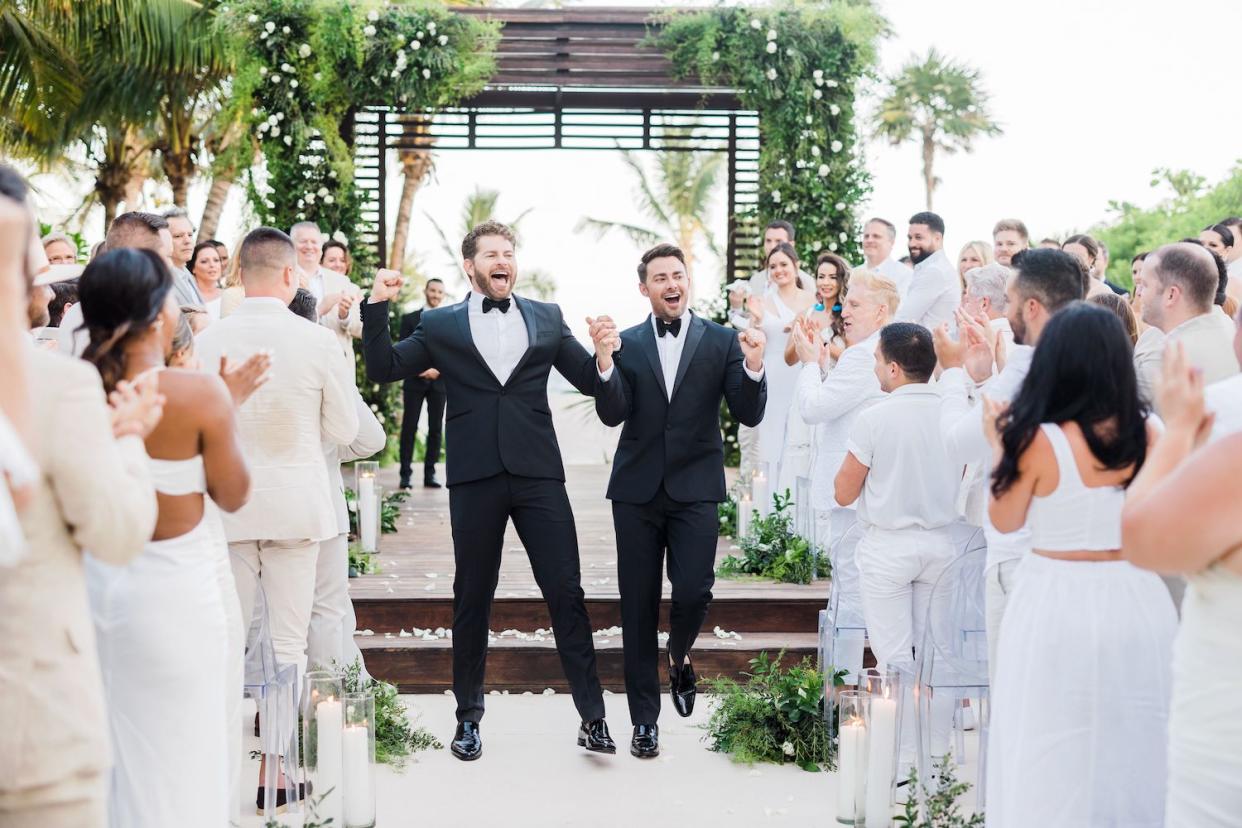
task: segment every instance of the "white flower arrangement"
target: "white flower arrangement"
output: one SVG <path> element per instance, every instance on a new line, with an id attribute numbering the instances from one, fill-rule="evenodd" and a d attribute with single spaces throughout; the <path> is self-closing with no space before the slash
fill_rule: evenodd
<path id="1" fill-rule="evenodd" d="M 282 33 L 286 35 L 291 34 L 291 28 L 287 25 L 282 27 Z"/>
<path id="2" fill-rule="evenodd" d="M 830 146 L 832 153 L 839 153 L 843 148 L 843 143 L 839 140 L 833 140 Z"/>
<path id="3" fill-rule="evenodd" d="M 270 76 L 270 80 L 273 84 L 277 84 L 281 82 L 281 75 L 278 73 L 274 73 Z"/>
<path id="4" fill-rule="evenodd" d="M 818 88 L 813 90 L 813 98 L 817 100 L 822 99 L 822 91 Z"/>
<path id="5" fill-rule="evenodd" d="M 375 36 L 376 32 L 376 28 L 372 25 L 368 25 L 364 27 L 363 32 L 366 37 L 371 37 Z"/>
<path id="6" fill-rule="evenodd" d="M 424 79 L 430 79 L 431 75 L 431 72 L 429 68 L 422 68 L 422 75 Z"/>
<path id="7" fill-rule="evenodd" d="M 810 151 L 811 155 L 818 158 L 821 155 L 821 151 L 818 145 L 813 145 Z"/>
<path id="8" fill-rule="evenodd" d="M 329 204 L 330 205 L 334 203 L 334 198 L 331 194 L 327 194 L 329 195 L 324 196 L 323 200 L 325 204 Z"/>
<path id="9" fill-rule="evenodd" d="M 438 42 L 440 46 L 447 46 L 449 39 L 446 35 L 439 35 Z"/>
<path id="10" fill-rule="evenodd" d="M 266 66 L 261 66 L 259 69 L 260 76 L 266 76 L 269 71 Z"/>
<path id="11" fill-rule="evenodd" d="M 847 208 L 844 202 L 837 202 L 833 207 L 838 211 L 843 211 Z"/>
<path id="12" fill-rule="evenodd" d="M 281 71 L 288 73 L 294 73 L 294 68 L 291 64 L 287 63 L 282 63 L 280 67 Z"/>
<path id="13" fill-rule="evenodd" d="M 761 21 L 756 18 L 752 18 L 750 22 L 751 29 L 758 30 L 762 27 Z"/>
<path id="14" fill-rule="evenodd" d="M 848 239 L 848 234 L 843 231 L 839 233 L 839 240 L 842 242 L 846 242 Z"/>
<path id="15" fill-rule="evenodd" d="M 299 84 L 299 82 L 296 78 L 291 80 L 289 84 L 291 88 L 297 88 Z"/>
<path id="16" fill-rule="evenodd" d="M 831 104 L 829 108 L 831 115 L 835 116 L 839 115 L 841 111 L 840 107 L 836 104 Z"/>
<path id="17" fill-rule="evenodd" d="M 371 10 L 367 16 L 367 20 L 371 22 L 376 22 L 379 18 L 379 13 L 375 10 Z"/>
<path id="18" fill-rule="evenodd" d="M 265 31 L 269 33 L 269 34 L 274 32 L 276 27 L 273 21 L 267 21 L 264 26 Z"/>
<path id="19" fill-rule="evenodd" d="M 417 51 L 421 49 L 421 40 L 415 39 L 410 41 L 409 48 L 414 51 Z"/>
<path id="20" fill-rule="evenodd" d="M 298 53 L 300 57 L 304 59 L 310 57 L 312 53 L 311 47 L 308 44 L 304 43 L 299 45 L 298 49 Z"/>
<path id="21" fill-rule="evenodd" d="M 825 177 L 829 174 L 830 170 L 828 164 L 820 164 L 818 168 L 817 172 L 820 177 Z"/>
<path id="22" fill-rule="evenodd" d="M 773 41 L 769 41 L 766 46 L 766 50 L 768 54 L 773 54 L 778 50 L 777 44 Z"/>
<path id="23" fill-rule="evenodd" d="M 252 24 L 257 23 L 259 19 L 257 15 L 252 13 L 247 18 L 248 22 Z"/>
<path id="24" fill-rule="evenodd" d="M 775 68 L 769 67 L 766 72 L 766 76 L 769 81 L 775 81 L 777 77 L 777 72 Z"/>
<path id="25" fill-rule="evenodd" d="M 766 39 L 769 41 L 774 41 L 778 38 L 778 34 L 775 29 L 769 29 L 766 34 Z"/>
<path id="26" fill-rule="evenodd" d="M 777 203 L 780 203 L 781 199 L 781 194 L 779 190 L 774 190 L 771 194 L 772 200 Z"/>

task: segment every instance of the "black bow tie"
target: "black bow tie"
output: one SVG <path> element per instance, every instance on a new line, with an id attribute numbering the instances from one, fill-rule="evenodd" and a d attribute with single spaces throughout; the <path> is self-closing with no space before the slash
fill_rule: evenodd
<path id="1" fill-rule="evenodd" d="M 482 301 L 483 312 L 486 313 L 494 309 L 498 309 L 503 313 L 507 313 L 511 304 L 511 299 L 507 298 L 500 300 L 494 300 L 485 296 Z"/>
<path id="2" fill-rule="evenodd" d="M 663 338 L 667 333 L 671 333 L 674 337 L 678 337 L 682 323 L 681 317 L 668 322 L 658 319 L 656 320 L 658 336 Z"/>

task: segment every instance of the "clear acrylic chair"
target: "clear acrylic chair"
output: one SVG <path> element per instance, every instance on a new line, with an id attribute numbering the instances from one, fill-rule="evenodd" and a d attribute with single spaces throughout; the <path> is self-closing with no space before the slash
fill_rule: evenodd
<path id="1" fill-rule="evenodd" d="M 847 671 L 845 684 L 856 685 L 863 666 L 863 656 L 866 644 L 866 630 L 862 610 L 861 595 L 855 550 L 865 530 L 857 521 L 853 510 L 837 509 L 832 512 L 829 557 L 831 568 L 831 584 L 827 608 L 820 612 L 819 637 L 819 667 L 825 674 L 826 715 L 831 723 L 835 692 L 831 674 L 840 668 Z"/>
<path id="2" fill-rule="evenodd" d="M 934 763 L 932 742 L 936 716 L 941 715 L 946 694 L 952 699 L 956 761 L 964 762 L 965 744 L 961 714 L 963 701 L 969 699 L 975 714 L 979 743 L 978 758 L 977 801 L 980 811 L 984 804 L 989 688 L 985 601 L 986 542 L 980 528 L 960 523 L 951 528 L 958 553 L 933 586 L 923 636 L 917 647 L 915 670 L 915 720 L 917 736 L 917 769 L 922 784 L 929 784 Z M 938 697 L 943 704 L 935 705 Z"/>
<path id="3" fill-rule="evenodd" d="M 297 724 L 299 685 L 297 665 L 282 665 L 277 662 L 270 635 L 268 608 L 260 577 L 247 562 L 231 552 L 231 560 L 235 579 L 250 579 L 238 593 L 244 596 L 248 590 L 254 595 L 246 644 L 244 683 L 244 693 L 255 700 L 259 715 L 261 751 L 266 763 L 263 785 L 267 793 L 263 811 L 264 818 L 270 819 L 277 814 L 277 791 L 282 773 L 285 781 L 285 813 L 302 813 L 302 805 L 297 795 L 302 772 L 299 763 Z"/>

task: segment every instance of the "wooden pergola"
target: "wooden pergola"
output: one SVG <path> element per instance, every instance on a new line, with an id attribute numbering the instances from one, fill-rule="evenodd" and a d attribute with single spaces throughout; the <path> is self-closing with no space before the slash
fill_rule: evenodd
<path id="1" fill-rule="evenodd" d="M 704 86 L 694 78 L 674 78 L 668 58 L 643 42 L 658 25 L 652 18 L 668 9 L 645 8 L 515 9 L 457 7 L 456 13 L 489 17 L 503 23 L 495 73 L 482 92 L 456 107 L 433 111 L 405 112 L 386 107 L 366 106 L 354 113 L 355 181 L 364 201 L 363 216 L 373 229 L 363 239 L 377 245 L 380 260 L 385 260 L 387 243 L 385 182 L 389 166 L 388 150 L 531 150 L 540 149 L 698 151 L 727 152 L 728 226 L 725 281 L 744 276 L 757 268 L 759 243 L 758 191 L 759 114 L 741 109 L 735 90 Z"/>

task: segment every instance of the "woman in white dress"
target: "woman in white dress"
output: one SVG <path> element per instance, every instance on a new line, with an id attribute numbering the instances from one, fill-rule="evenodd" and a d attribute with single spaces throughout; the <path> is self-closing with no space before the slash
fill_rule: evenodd
<path id="1" fill-rule="evenodd" d="M 223 295 L 223 290 L 221 286 L 222 268 L 217 243 L 213 241 L 203 241 L 196 245 L 187 266 L 203 299 L 204 307 L 213 322 L 220 318 Z"/>
<path id="2" fill-rule="evenodd" d="M 205 516 L 205 493 L 224 510 L 237 510 L 248 497 L 249 475 L 237 437 L 233 397 L 220 377 L 165 367 L 179 315 L 170 271 L 153 251 L 120 249 L 106 253 L 88 266 L 80 280 L 81 305 L 91 341 L 83 357 L 96 365 L 109 391 L 119 382 L 158 372 L 158 392 L 164 399 L 164 416 L 145 441 L 160 511 L 153 537 L 135 561 L 121 568 L 91 561 L 88 578 L 113 741 L 114 763 L 109 794 L 110 823 L 117 828 L 153 828 L 173 825 L 218 828 L 229 821 L 227 694 L 241 692 L 230 684 L 226 603 L 218 573 L 223 541 Z"/>
<path id="3" fill-rule="evenodd" d="M 770 251 L 765 263 L 769 277 L 769 285 L 764 296 L 750 298 L 751 325 L 763 329 L 768 342 L 764 358 L 768 397 L 764 417 L 758 428 L 758 463 L 767 463 L 769 480 L 776 484 L 772 488 L 773 493 L 783 494 L 786 489 L 794 490 L 794 477 L 787 478 L 781 471 L 781 461 L 786 441 L 786 430 L 800 366 L 789 366 L 784 359 L 785 347 L 795 319 L 813 305 L 813 298 L 802 288 L 797 253 L 791 244 L 783 241 Z M 795 411 L 794 416 L 801 427 L 805 428 Z"/>
<path id="4" fill-rule="evenodd" d="M 1139 399 L 1128 338 L 1114 315 L 1099 307 L 1078 302 L 1055 315 L 1042 333 L 1027 377 L 1007 412 L 987 400 L 985 426 L 997 453 L 988 515 L 1001 533 L 1029 526 L 1033 551 L 1021 561 L 1000 629 L 988 749 L 988 825 L 994 828 L 1158 828 L 1164 824 L 1167 725 L 1172 642 L 1178 620 L 1167 589 L 1158 577 L 1121 559 L 1121 515 L 1126 487 L 1142 464 L 1155 432 Z"/>
<path id="5" fill-rule="evenodd" d="M 1180 345 L 1165 355 L 1158 396 L 1166 430 L 1129 489 L 1123 514 L 1123 555 L 1138 566 L 1166 574 L 1186 574 L 1188 581 L 1173 657 L 1173 693 L 1169 723 L 1169 775 L 1165 824 L 1170 828 L 1221 828 L 1242 824 L 1242 639 L 1242 525 L 1235 516 L 1237 470 L 1242 461 L 1242 434 L 1233 434 L 1197 451 L 1213 424 L 1204 409 L 1202 376 L 1189 367 Z"/>

